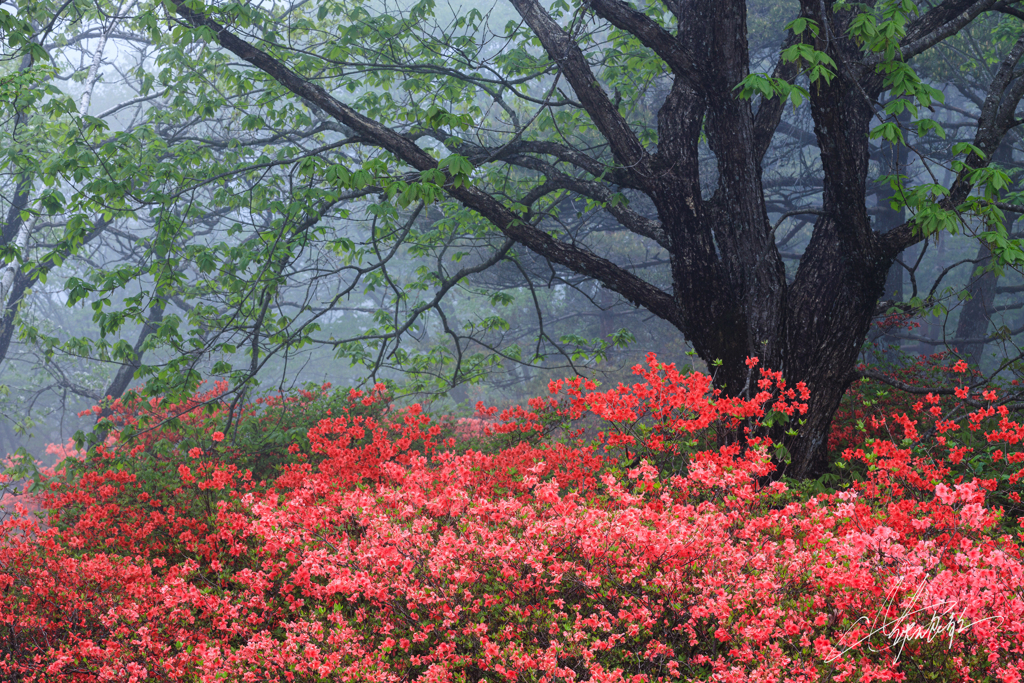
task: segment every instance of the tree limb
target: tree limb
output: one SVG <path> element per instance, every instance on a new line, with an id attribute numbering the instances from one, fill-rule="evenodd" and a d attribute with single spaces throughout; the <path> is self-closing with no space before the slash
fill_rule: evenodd
<path id="1" fill-rule="evenodd" d="M 906 35 L 901 43 L 902 60 L 907 61 L 956 33 L 970 23 L 983 12 L 992 9 L 996 0 L 947 0 L 910 23 Z M 874 63 L 880 62 L 882 57 L 876 57 Z"/>
<path id="2" fill-rule="evenodd" d="M 557 241 L 548 234 L 529 225 L 519 216 L 478 188 L 465 185 L 456 187 L 449 182 L 445 186 L 446 192 L 467 207 L 481 214 L 507 236 L 542 256 L 578 272 L 587 273 L 638 306 L 643 306 L 658 316 L 675 323 L 680 320 L 680 312 L 672 295 L 586 249 Z M 336 99 L 321 87 L 305 80 L 278 60 L 248 43 L 205 15 L 189 9 L 183 0 L 172 0 L 178 13 L 190 26 L 210 29 L 221 46 L 273 78 L 297 96 L 314 103 L 335 119 L 420 171 L 436 169 L 437 163 L 431 156 L 406 137 L 359 113 Z M 555 22 L 530 0 L 515 0 L 528 9 L 531 4 L 544 16 L 530 15 L 537 21 Z M 566 42 L 570 39 L 555 26 Z M 600 97 L 607 98 L 598 86 Z M 646 159 L 646 151 L 641 156 Z"/>
<path id="3" fill-rule="evenodd" d="M 661 58 L 677 76 L 684 78 L 696 87 L 700 84 L 701 75 L 692 58 L 675 37 L 646 15 L 618 0 L 591 0 L 590 7 L 599 16 L 618 28 L 632 34 Z"/>
<path id="4" fill-rule="evenodd" d="M 581 102 L 608 143 L 618 162 L 643 177 L 651 178 L 650 157 L 631 128 L 615 107 L 592 72 L 581 49 L 569 34 L 564 31 L 536 0 L 511 0 L 514 6 L 536 35 L 552 60 L 558 64 Z"/>
<path id="5" fill-rule="evenodd" d="M 1002 62 L 989 87 L 979 118 L 974 144 L 985 153 L 984 159 L 972 153 L 968 156 L 964 169 L 959 172 L 950 189 L 949 196 L 941 203 L 946 210 L 953 210 L 968 197 L 975 184 L 970 180 L 973 170 L 987 166 L 1000 142 L 1010 128 L 1016 125 L 1015 111 L 1024 93 L 1024 78 L 1014 78 L 1015 67 L 1024 55 L 1024 35 L 1017 41 Z M 924 238 L 914 234 L 912 222 L 908 222 L 879 237 L 880 244 L 890 253 L 896 254 Z"/>

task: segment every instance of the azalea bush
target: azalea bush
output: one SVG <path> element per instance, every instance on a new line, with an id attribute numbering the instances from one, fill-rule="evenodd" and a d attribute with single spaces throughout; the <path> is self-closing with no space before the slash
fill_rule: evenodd
<path id="1" fill-rule="evenodd" d="M 5 518 L 16 510 L 22 510 L 21 514 L 42 512 L 42 499 L 34 491 L 39 481 L 56 477 L 58 469 L 62 474 L 66 472 L 65 461 L 69 458 L 76 460 L 84 457 L 84 452 L 76 448 L 72 439 L 63 445 L 49 444 L 46 448 L 46 453 L 54 461 L 49 465 L 44 465 L 23 451 L 11 454 L 0 461 L 0 516 Z"/>
<path id="2" fill-rule="evenodd" d="M 803 484 L 809 490 L 822 490 L 822 485 L 865 480 L 867 472 L 890 464 L 889 469 L 904 470 L 906 476 L 896 475 L 896 496 L 930 497 L 936 482 L 947 480 L 957 484 L 976 479 L 989 493 L 986 500 L 995 509 L 1000 510 L 1000 531 L 1011 531 L 1024 510 L 1021 498 L 1024 493 L 1024 432 L 1001 401 L 1006 393 L 1017 391 L 1017 379 L 1003 387 L 988 385 L 963 362 L 942 353 L 920 358 L 894 374 L 896 380 L 913 387 L 955 386 L 952 396 L 919 389 L 918 394 L 898 391 L 879 381 L 859 380 L 848 391 L 834 423 L 829 445 L 834 458 L 832 471 L 818 482 Z M 904 460 L 910 466 L 901 468 Z"/>
<path id="3" fill-rule="evenodd" d="M 76 464 L 41 479 L 40 516 L 18 515 L 0 526 L 0 678 L 27 681 L 116 680 L 219 681 L 652 681 L 970 680 L 1018 683 L 1024 670 L 1024 568 L 1020 534 L 994 533 L 999 521 L 986 480 L 956 479 L 948 465 L 922 466 L 913 447 L 879 439 L 847 453 L 850 462 L 866 459 L 864 481 L 817 497 L 797 496 L 782 482 L 760 485 L 772 468 L 766 422 L 781 414 L 800 419 L 808 391 L 749 360 L 753 396 L 723 398 L 705 375 L 680 373 L 651 356 L 635 384 L 603 390 L 577 377 L 550 385 L 550 395 L 503 413 L 480 405 L 474 422 L 435 421 L 418 406 L 395 406 L 380 385 L 370 392 L 343 392 L 264 477 L 255 476 L 225 432 L 225 409 L 212 394 L 175 409 L 175 427 L 118 429 L 117 420 L 104 425 L 104 442 Z M 237 433 L 246 433 L 248 421 L 274 423 L 257 406 L 242 416 Z M 702 447 L 724 431 L 739 436 L 722 447 Z M 162 489 L 142 475 L 158 462 Z M 494 449 L 464 448 L 492 436 L 500 441 Z M 1000 439 L 1021 431 L 1004 415 Z"/>

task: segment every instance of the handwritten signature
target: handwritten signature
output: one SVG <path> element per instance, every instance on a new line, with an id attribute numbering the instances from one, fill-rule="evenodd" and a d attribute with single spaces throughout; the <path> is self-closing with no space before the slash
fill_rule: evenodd
<path id="1" fill-rule="evenodd" d="M 913 610 L 924 587 L 924 583 L 918 586 L 904 612 L 898 618 L 892 621 L 884 619 L 880 627 L 876 627 L 879 617 L 878 613 L 870 623 L 872 630 L 854 644 L 840 652 L 829 656 L 824 663 L 828 663 L 840 657 L 874 635 L 880 633 L 900 647 L 893 658 L 893 664 L 898 662 L 906 643 L 911 640 L 922 639 L 930 643 L 941 633 L 948 634 L 950 648 L 955 636 L 967 630 L 975 624 L 1001 617 L 989 617 L 968 623 L 964 619 L 966 608 L 962 609 L 957 617 L 954 611 L 957 600 L 942 600 Z M 941 612 L 933 613 L 927 625 L 922 625 L 910 620 L 912 616 L 928 610 L 939 608 L 947 605 L 949 607 Z M 898 589 L 903 582 L 902 576 L 893 587 L 880 612 L 887 614 Z M 868 616 L 858 618 L 855 624 L 868 621 Z M 868 647 L 874 652 L 879 652 L 872 647 Z"/>

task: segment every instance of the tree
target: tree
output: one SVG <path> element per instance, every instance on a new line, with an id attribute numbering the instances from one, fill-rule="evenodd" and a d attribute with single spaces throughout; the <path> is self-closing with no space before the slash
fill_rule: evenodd
<path id="1" fill-rule="evenodd" d="M 181 352 L 236 350 L 224 336 L 230 328 L 251 343 L 250 376 L 273 349 L 317 341 L 315 334 L 357 284 L 395 292 L 372 312 L 375 325 L 330 342 L 344 355 L 377 363 L 403 352 L 399 342 L 432 311 L 444 322 L 443 301 L 461 282 L 498 263 L 521 260 L 528 249 L 560 272 L 586 277 L 672 325 L 716 371 L 716 384 L 734 396 L 752 390 L 748 356 L 811 388 L 810 410 L 798 430 L 777 431 L 790 476 L 813 477 L 826 466 L 825 439 L 834 412 L 850 381 L 890 271 L 901 252 L 939 232 L 973 227 L 1002 263 L 1021 262 L 1020 246 L 1006 236 L 999 199 L 1008 176 L 988 162 L 1015 119 L 1024 84 L 1018 67 L 1024 45 L 1016 3 L 990 0 L 949 0 L 916 8 L 909 0 L 854 4 L 805 1 L 793 5 L 772 55 L 747 32 L 765 12 L 740 0 L 694 0 L 632 5 L 616 0 L 580 3 L 510 0 L 517 15 L 502 31 L 477 10 L 443 18 L 430 0 L 378 11 L 358 1 L 273 6 L 169 0 L 165 15 L 140 2 L 127 25 L 154 50 L 137 68 L 144 95 L 158 80 L 173 105 L 151 118 L 154 127 L 116 136 L 122 150 L 104 147 L 108 173 L 85 194 L 102 206 L 126 201 L 151 208 L 154 256 L 185 255 L 213 280 L 190 286 L 182 266 L 148 270 L 157 297 L 227 293 L 220 307 L 197 306 L 187 314 L 206 336 Z M 929 113 L 943 92 L 917 75 L 912 65 L 950 38 L 993 15 L 992 45 L 999 55 L 972 128 L 959 127 L 945 155 L 952 177 L 946 185 L 926 177 L 937 162 L 920 149 L 945 135 L 940 118 Z M 768 150 L 800 133 L 791 121 L 809 115 L 813 124 L 814 164 L 817 187 L 772 221 L 764 177 Z M 879 181 L 870 161 L 872 138 L 916 151 L 915 172 L 887 176 L 894 202 L 911 219 L 882 233 L 871 224 L 867 199 Z M 336 296 L 316 305 L 308 298 L 280 306 L 283 289 L 312 263 L 297 256 L 316 238 L 344 256 Z M 582 214 L 597 212 L 666 265 L 653 276 L 594 232 L 582 236 L 565 214 L 567 198 Z M 190 147 L 148 149 L 147 131 L 209 116 L 230 104 L 232 114 L 210 129 L 226 152 L 193 135 Z M 255 227 L 249 239 L 189 245 L 189 224 L 204 213 Z M 783 222 L 814 217 L 813 229 L 790 279 L 775 239 Z M 398 251 L 439 264 L 403 290 L 389 276 L 390 259 Z M 359 210 L 369 223 L 360 250 L 324 231 L 359 211 L 338 208 L 367 198 Z M 258 141 L 270 146 L 293 135 L 304 141 L 284 158 L 265 154 L 246 166 L 232 150 Z M 97 313 L 106 330 L 131 317 L 144 324 L 153 302 L 135 296 L 126 313 Z M 125 286 L 121 275 L 97 284 L 73 283 L 73 302 Z M 437 203 L 446 219 L 421 229 L 414 221 L 424 205 Z M 252 140 L 232 144 L 232 131 L 252 131 Z M 55 8 L 32 4 L 41 19 Z"/>
<path id="2" fill-rule="evenodd" d="M 946 1 L 914 17 L 911 3 L 878 3 L 874 7 L 830 6 L 804 1 L 771 77 L 751 73 L 744 1 L 688 2 L 640 10 L 615 0 L 596 0 L 563 13 L 550 11 L 534 0 L 512 0 L 532 38 L 538 42 L 611 153 L 612 160 L 596 159 L 553 140 L 514 139 L 500 146 L 477 146 L 453 137 L 442 112 L 435 116 L 433 136 L 476 166 L 502 161 L 544 173 L 553 158 L 581 174 L 576 176 L 550 169 L 548 183 L 605 201 L 633 231 L 657 242 L 671 254 L 672 288 L 668 293 L 587 249 L 551 238 L 503 200 L 460 178 L 457 156 L 446 156 L 448 173 L 438 181 L 448 194 L 489 220 L 510 238 L 557 263 L 586 274 L 677 326 L 706 362 L 723 361 L 717 381 L 730 392 L 740 392 L 747 381 L 746 357 L 756 356 L 794 381 L 806 381 L 812 392 L 810 413 L 798 436 L 788 441 L 795 477 L 814 475 L 824 464 L 823 442 L 833 413 L 847 385 L 895 256 L 937 228 L 922 218 L 881 235 L 873 230 L 865 207 L 870 133 L 876 114 L 896 115 L 910 104 L 927 105 L 937 93 L 915 79 L 908 62 L 995 7 L 993 2 Z M 804 70 L 810 81 L 807 92 L 822 164 L 822 206 L 794 282 L 787 284 L 764 202 L 760 166 L 781 117 L 787 87 Z M 255 46 L 213 18 L 229 11 L 175 4 L 176 12 L 186 23 L 420 173 L 435 174 L 439 162 L 407 136 L 357 112 L 287 65 L 270 41 Z M 671 90 L 657 111 L 656 139 L 645 141 L 614 100 L 616 82 L 602 82 L 584 39 L 574 35 L 592 15 L 615 27 L 609 43 L 619 49 L 631 45 L 670 72 Z M 965 202 L 1006 131 L 1017 123 L 1015 113 L 1024 85 L 1016 70 L 1024 45 L 1019 37 L 1006 53 L 990 87 L 974 138 L 945 201 L 922 206 L 955 227 L 953 211 Z M 703 134 L 716 158 L 719 183 L 710 197 L 702 196 L 697 148 Z M 615 186 L 643 194 L 655 205 L 657 222 L 612 205 Z M 903 135 L 890 120 L 875 130 L 882 138 Z M 764 97 L 756 109 L 739 93 L 760 90 Z M 894 99 L 883 111 L 877 102 L 886 90 Z M 320 63 L 330 68 L 330 52 Z"/>

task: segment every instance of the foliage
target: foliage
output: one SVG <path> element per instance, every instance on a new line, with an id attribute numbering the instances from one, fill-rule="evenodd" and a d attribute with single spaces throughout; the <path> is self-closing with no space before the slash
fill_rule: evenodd
<path id="1" fill-rule="evenodd" d="M 127 439 L 130 417 L 104 426 L 107 440 L 76 469 L 48 478 L 40 497 L 47 516 L 37 522 L 27 514 L 4 522 L 0 557 L 0 614 L 5 634 L 0 670 L 23 681 L 108 680 L 336 680 L 415 681 L 588 680 L 607 681 L 884 679 L 1017 681 L 1024 670 L 1024 564 L 1013 537 L 990 534 L 997 521 L 980 480 L 951 483 L 949 469 L 916 476 L 897 443 L 874 441 L 877 468 L 843 491 L 792 501 L 784 483 L 759 484 L 771 469 L 764 423 L 775 413 L 799 415 L 804 410 L 802 388 L 787 389 L 779 374 L 748 364 L 758 392 L 750 398 L 721 397 L 701 374 L 683 375 L 651 356 L 635 384 L 602 391 L 579 377 L 551 384 L 551 396 L 499 415 L 485 407 L 477 422 L 447 423 L 451 437 L 416 405 L 398 409 L 381 392 L 344 394 L 288 453 L 294 458 L 262 482 L 232 463 L 219 407 L 203 414 L 222 387 L 195 398 L 182 418 Z M 481 430 L 524 439 L 488 453 L 464 448 L 463 437 Z M 687 450 L 690 440 L 722 425 L 743 437 L 718 449 Z M 131 462 L 176 464 L 173 485 L 157 490 Z M 604 429 L 552 436 L 545 411 L 567 421 L 595 419 Z M 295 395 L 295 413 L 309 416 L 326 394 Z M 660 472 L 645 457 L 685 459 L 685 466 Z M 924 495 L 904 497 L 893 481 L 912 478 Z M 257 410 L 245 412 L 239 434 L 265 417 Z M 270 419 L 266 434 L 282 427 Z"/>

